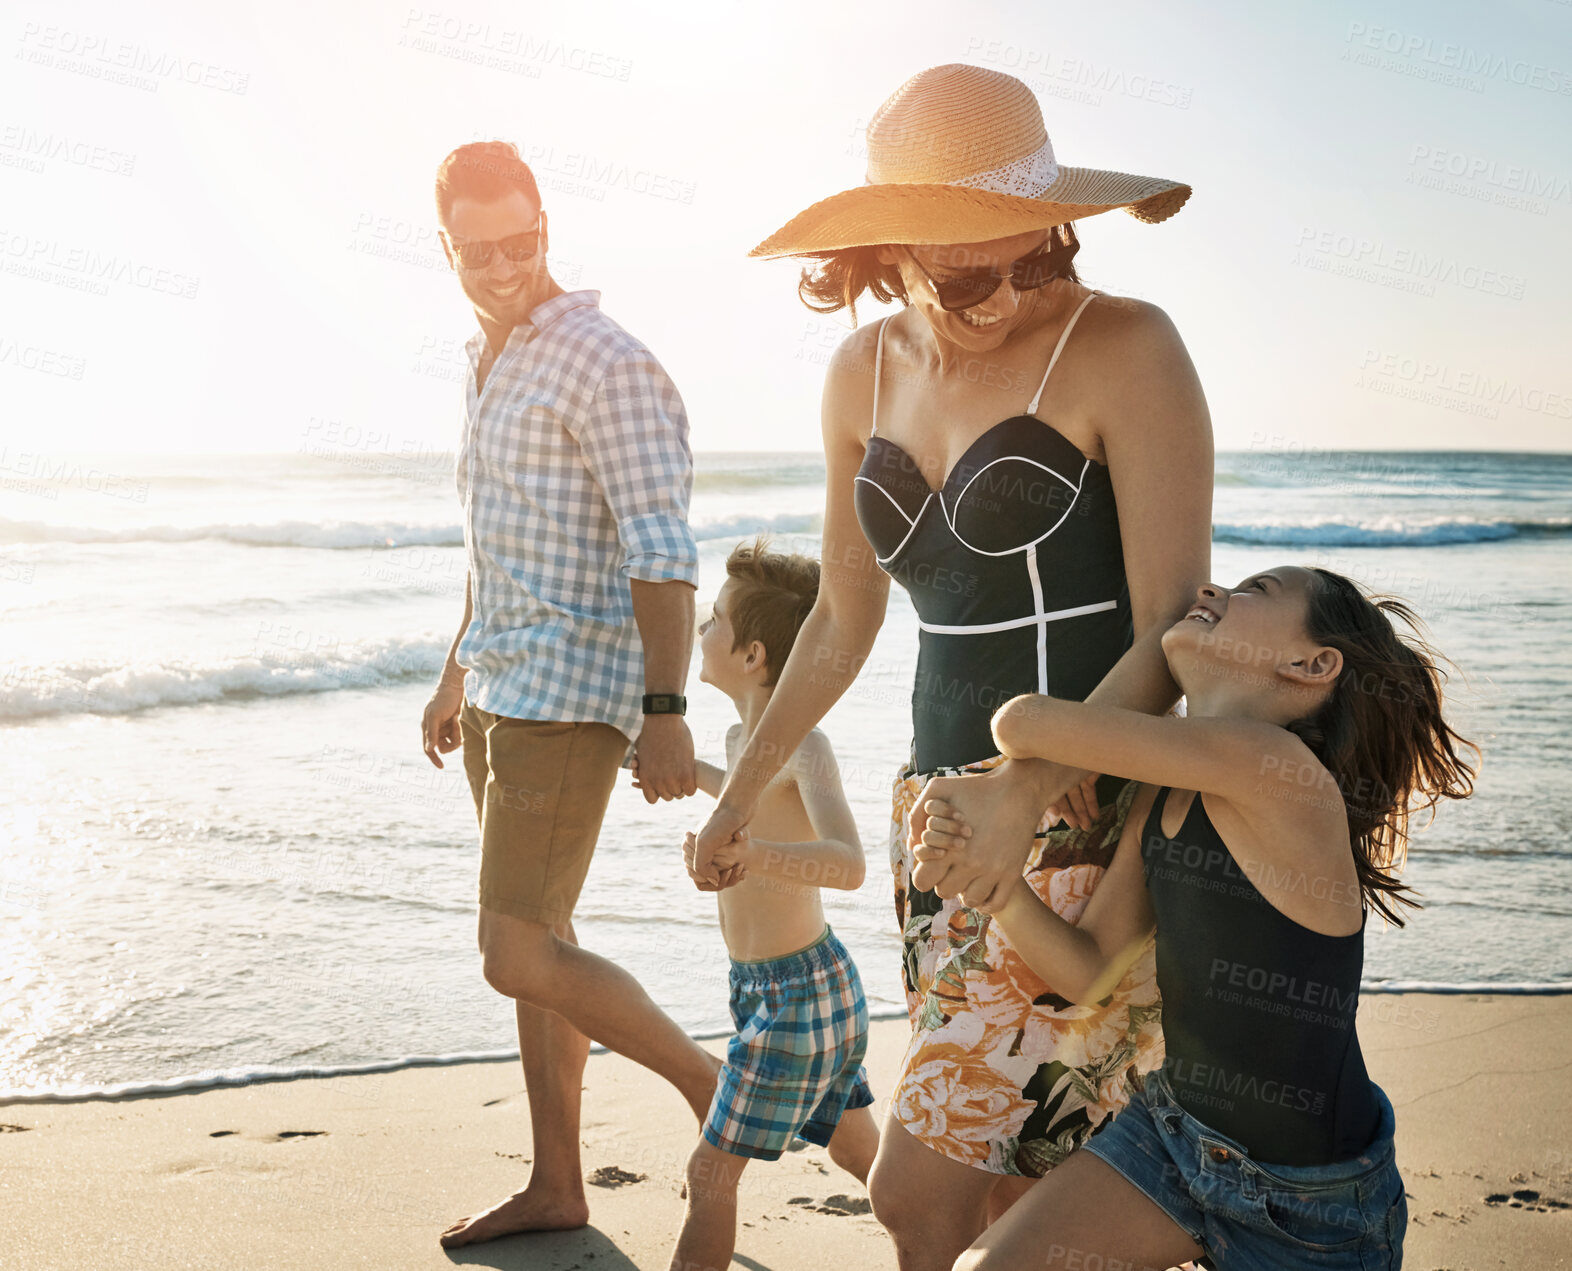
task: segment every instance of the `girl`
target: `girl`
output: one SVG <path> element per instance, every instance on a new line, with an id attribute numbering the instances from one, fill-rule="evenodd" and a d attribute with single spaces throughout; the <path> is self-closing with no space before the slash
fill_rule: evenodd
<path id="1" fill-rule="evenodd" d="M 1025 881 L 968 903 L 988 909 L 1027 964 L 1065 997 L 1088 1006 L 1103 999 L 1155 931 L 1167 1059 L 1123 1112 L 982 1235 L 956 1267 L 1085 1266 L 1160 1268 L 1205 1256 L 1220 1270 L 1399 1267 L 1407 1207 L 1393 1155 L 1393 1108 L 1365 1070 L 1354 1025 L 1369 908 L 1400 924 L 1399 906 L 1415 904 L 1394 874 L 1404 858 L 1409 811 L 1471 794 L 1474 768 L 1458 750 L 1476 749 L 1441 718 L 1441 674 L 1427 645 L 1399 638 L 1389 618 L 1418 625 L 1402 601 L 1368 598 L 1349 580 L 1326 570 L 1284 567 L 1252 576 L 1231 591 L 1209 584 L 1161 641 L 1170 671 L 1187 696 L 1187 717 L 1164 717 L 1029 694 L 1007 703 L 992 720 L 996 744 L 1011 758 L 1035 756 L 1144 781 L 1112 862 L 1075 925 L 1052 912 Z M 920 857 L 932 861 L 967 853 L 967 806 L 979 777 L 936 778 L 924 791 Z"/>

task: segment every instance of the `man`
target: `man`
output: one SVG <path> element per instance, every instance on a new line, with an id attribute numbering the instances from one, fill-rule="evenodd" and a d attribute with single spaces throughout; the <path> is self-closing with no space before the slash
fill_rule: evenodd
<path id="1" fill-rule="evenodd" d="M 708 1111 L 719 1065 L 660 1010 L 627 972 L 577 945 L 571 919 L 613 787 L 632 737 L 646 800 L 683 797 L 696 790 L 693 744 L 681 710 L 693 639 L 697 550 L 686 520 L 693 470 L 683 401 L 651 352 L 598 309 L 598 291 L 564 292 L 547 271 L 548 225 L 533 175 L 510 143 L 462 145 L 438 167 L 436 191 L 444 250 L 480 325 L 468 348 L 465 425 L 457 466 L 469 565 L 464 618 L 422 722 L 423 748 L 433 764 L 460 745 L 481 826 L 479 941 L 487 982 L 514 1000 L 533 1134 L 533 1170 L 526 1189 L 446 1229 L 440 1242 L 448 1248 L 522 1231 L 575 1228 L 589 1221 L 579 1153 L 580 1088 L 591 1038 L 645 1065 L 674 1083 L 700 1118 Z"/>

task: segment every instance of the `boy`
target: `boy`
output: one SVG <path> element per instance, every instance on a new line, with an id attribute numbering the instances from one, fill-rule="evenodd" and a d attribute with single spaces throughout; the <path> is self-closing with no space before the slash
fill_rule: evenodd
<path id="1" fill-rule="evenodd" d="M 828 739 L 815 728 L 764 794 L 745 839 L 728 845 L 714 860 L 736 883 L 718 891 L 719 920 L 731 959 L 731 1010 L 738 1033 L 730 1042 L 714 1100 L 687 1169 L 687 1213 L 672 1261 L 673 1271 L 726 1271 L 735 1248 L 737 1183 L 748 1159 L 776 1160 L 795 1136 L 826 1147 L 832 1160 L 865 1183 L 878 1145 L 878 1131 L 869 1107 L 873 1100 L 861 1062 L 866 1051 L 868 1015 L 859 975 L 846 950 L 825 923 L 819 888 L 856 889 L 864 879 L 865 858 Z M 819 565 L 806 557 L 770 552 L 762 539 L 736 547 L 726 562 L 728 577 L 701 632 L 701 679 L 731 696 L 740 718 L 726 737 L 727 768 L 735 763 L 770 699 L 776 678 L 818 593 Z M 726 773 L 700 762 L 696 781 L 706 793 L 717 797 Z M 691 865 L 694 837 L 690 832 L 684 850 Z"/>

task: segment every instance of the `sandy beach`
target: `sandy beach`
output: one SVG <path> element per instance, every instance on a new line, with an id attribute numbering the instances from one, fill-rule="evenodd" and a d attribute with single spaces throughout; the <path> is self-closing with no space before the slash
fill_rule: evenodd
<path id="1" fill-rule="evenodd" d="M 20 1271 L 251 1268 L 273 1271 L 471 1266 L 567 1271 L 665 1268 L 682 1210 L 678 1181 L 696 1129 L 677 1095 L 648 1073 L 614 1055 L 595 1055 L 588 1066 L 583 1140 L 593 1225 L 573 1233 L 520 1237 L 447 1254 L 435 1235 L 450 1219 L 500 1198 L 524 1182 L 531 1153 L 526 1104 L 516 1063 L 486 1063 L 320 1080 L 301 1080 L 167 1097 L 60 1105 L 10 1105 L 0 1110 L 4 1264 Z M 1408 1186 L 1412 1219 L 1405 1264 L 1414 1271 L 1531 1270 L 1572 1266 L 1572 1089 L 1572 997 L 1366 995 L 1359 1015 L 1371 1075 L 1387 1089 L 1397 1109 L 1399 1160 Z M 745 1174 L 737 1264 L 752 1271 L 813 1267 L 894 1268 L 893 1254 L 858 1185 L 814 1147 Z M 877 1095 L 888 1093 L 904 1042 L 903 1020 L 875 1024 L 867 1062 Z"/>

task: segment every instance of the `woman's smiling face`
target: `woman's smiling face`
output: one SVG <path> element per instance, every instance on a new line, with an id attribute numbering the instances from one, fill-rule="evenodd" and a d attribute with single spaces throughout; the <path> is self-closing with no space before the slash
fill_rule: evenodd
<path id="1" fill-rule="evenodd" d="M 999 348 L 1027 314 L 1036 307 L 1035 292 L 1017 292 L 1007 279 L 1015 262 L 1043 248 L 1052 232 L 1040 229 L 989 242 L 966 244 L 882 247 L 877 250 L 880 262 L 899 266 L 909 299 L 927 321 L 935 334 L 971 352 L 986 352 Z M 1004 280 L 986 300 L 961 311 L 946 311 L 940 304 L 933 284 L 956 276 L 990 273 Z"/>

